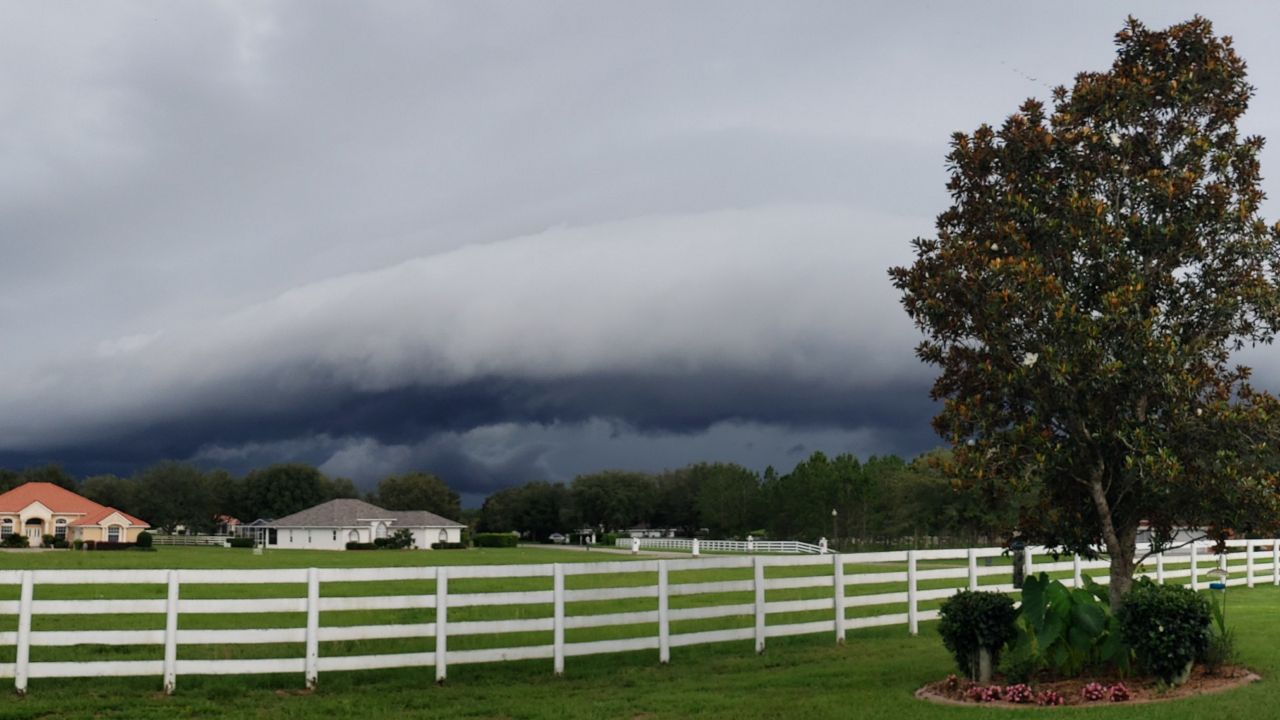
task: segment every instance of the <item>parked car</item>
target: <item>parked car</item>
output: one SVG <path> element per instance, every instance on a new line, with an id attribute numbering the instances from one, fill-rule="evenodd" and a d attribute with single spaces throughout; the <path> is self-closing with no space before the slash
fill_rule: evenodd
<path id="1" fill-rule="evenodd" d="M 549 537 L 550 542 L 554 544 L 566 544 L 568 541 L 568 537 L 562 534 L 558 533 L 552 533 Z"/>

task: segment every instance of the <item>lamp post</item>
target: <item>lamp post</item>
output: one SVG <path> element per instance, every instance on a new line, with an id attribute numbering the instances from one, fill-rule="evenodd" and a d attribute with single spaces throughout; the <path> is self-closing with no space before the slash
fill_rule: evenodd
<path id="1" fill-rule="evenodd" d="M 838 523 L 838 509 L 832 508 L 831 513 L 833 524 L 833 543 L 837 549 L 839 546 Z"/>

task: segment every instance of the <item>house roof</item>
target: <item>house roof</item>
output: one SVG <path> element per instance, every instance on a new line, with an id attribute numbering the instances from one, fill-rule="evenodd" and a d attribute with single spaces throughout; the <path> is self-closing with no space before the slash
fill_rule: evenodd
<path id="1" fill-rule="evenodd" d="M 350 527 L 367 525 L 371 520 L 388 520 L 392 526 L 407 527 L 462 527 L 461 524 L 426 511 L 392 511 L 355 499 L 336 499 L 270 522 L 268 527 Z"/>
<path id="2" fill-rule="evenodd" d="M 150 528 L 147 523 L 116 509 L 102 505 L 55 484 L 46 482 L 28 482 L 0 495 L 0 513 L 17 513 L 37 501 L 56 514 L 76 514 L 81 516 L 72 525 L 94 525 L 113 513 L 118 513 L 132 524 Z"/>

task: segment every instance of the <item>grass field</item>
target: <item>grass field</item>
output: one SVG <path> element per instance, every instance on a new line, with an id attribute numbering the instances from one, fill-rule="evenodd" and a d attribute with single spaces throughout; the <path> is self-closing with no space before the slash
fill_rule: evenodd
<path id="1" fill-rule="evenodd" d="M 977 717 L 1008 717 L 1009 710 L 934 707 L 910 697 L 915 688 L 950 671 L 933 623 L 924 623 L 919 637 L 910 638 L 903 626 L 850 631 L 847 647 L 836 647 L 828 634 L 770 640 L 766 654 L 756 657 L 747 641 L 673 649 L 671 666 L 658 666 L 654 651 L 568 659 L 565 678 L 552 677 L 548 660 L 452 666 L 446 686 L 434 686 L 432 668 L 322 674 L 317 692 L 300 691 L 301 678 L 292 676 L 180 677 L 178 693 L 171 698 L 158 693 L 159 678 L 33 680 L 28 697 L 0 699 L 0 717 L 308 717 L 337 714 L 371 717 L 578 718 Z M 411 553 L 279 551 L 258 557 L 246 551 L 211 548 L 165 548 L 154 553 L 0 553 L 0 567 L 287 567 L 395 564 L 501 564 L 619 560 L 625 556 L 530 548 Z M 1280 693 L 1270 676 L 1280 661 L 1271 621 L 1280 592 L 1270 587 L 1232 591 L 1230 620 L 1237 625 L 1246 662 L 1267 677 L 1262 683 L 1225 695 L 1166 704 L 1064 711 L 1074 717 L 1138 717 L 1191 718 L 1209 714 L 1228 717 L 1265 717 Z M 146 628 L 163 626 L 158 615 L 36 617 L 35 629 Z M 297 627 L 303 618 L 295 613 L 228 616 L 183 615 L 181 627 Z M 36 586 L 40 597 L 109 597 L 161 597 L 160 586 Z M 430 609 L 321 614 L 322 625 L 429 621 Z M 430 638 L 324 644 L 324 655 L 430 649 Z M 244 591 L 260 596 L 293 596 L 302 590 L 295 584 L 255 586 L 183 586 L 184 597 L 218 597 Z M 503 608 L 457 608 L 449 620 L 543 616 L 550 608 L 519 606 Z M 639 625 L 569 631 L 568 642 L 653 633 L 654 627 Z M 652 599 L 573 604 L 572 614 L 651 609 Z M 158 647 L 97 647 L 94 659 L 137 659 L 158 657 Z M 649 581 L 638 574 L 570 576 L 569 580 L 590 588 Z M 298 646 L 236 646 L 233 657 L 298 656 Z M 32 660 L 84 658 L 85 648 L 35 647 Z M 739 579 L 739 570 L 692 571 L 672 582 Z M 467 592 L 542 588 L 543 578 L 531 578 L 487 588 L 483 579 Z M 378 595 L 433 591 L 431 582 L 407 582 L 377 589 Z M 217 646 L 182 646 L 181 657 L 227 657 L 230 650 Z M 822 587 L 769 591 L 769 601 L 821 595 Z M 495 646 L 494 636 L 451 637 L 450 648 Z M 325 595 L 369 592 L 367 584 L 325 583 Z M 750 600 L 727 594 L 672 599 L 715 604 Z M 672 632 L 733 625 L 739 618 L 721 618 Z M 771 569 L 776 573 L 823 574 L 827 566 Z M 798 622 L 816 618 L 798 612 L 795 617 L 770 617 L 770 621 Z M 526 644 L 546 643 L 545 633 L 527 633 Z M 902 587 L 856 587 L 858 593 L 898 590 Z M 900 608 L 885 606 L 858 610 L 900 613 Z M 0 629 L 13 629 L 12 617 L 0 619 Z M 500 645 L 512 645 L 512 635 L 503 635 Z"/>

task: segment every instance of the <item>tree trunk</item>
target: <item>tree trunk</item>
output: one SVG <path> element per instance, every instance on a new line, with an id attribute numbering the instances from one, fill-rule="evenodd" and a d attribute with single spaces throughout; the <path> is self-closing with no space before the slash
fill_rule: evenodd
<path id="1" fill-rule="evenodd" d="M 1101 523 L 1102 534 L 1110 560 L 1109 604 L 1113 614 L 1119 611 L 1124 597 L 1132 587 L 1135 563 L 1137 523 L 1133 522 L 1120 526 L 1116 525 L 1112 516 L 1112 511 L 1102 481 L 1102 467 L 1100 466 L 1089 484 L 1091 495 Z"/>
<path id="2" fill-rule="evenodd" d="M 1128 542 L 1127 551 L 1123 549 L 1119 552 L 1110 551 L 1110 563 L 1109 574 L 1110 578 L 1109 593 L 1109 600 L 1110 608 L 1113 614 L 1118 612 L 1122 604 L 1124 596 L 1129 592 L 1133 583 L 1134 561 L 1134 553 L 1133 542 Z"/>

